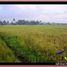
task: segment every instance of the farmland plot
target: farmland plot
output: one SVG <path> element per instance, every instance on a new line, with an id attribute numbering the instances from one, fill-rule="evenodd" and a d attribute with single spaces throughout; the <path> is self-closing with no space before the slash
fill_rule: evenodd
<path id="1" fill-rule="evenodd" d="M 58 62 L 62 61 L 62 57 L 67 57 L 67 25 L 54 25 L 56 26 L 50 25 L 20 25 L 22 26 L 16 25 L 12 25 L 14 26 L 10 25 L 10 26 L 8 25 L 4 26 L 6 25 L 2 26 L 0 26 L 0 62 L 16 62 L 21 63 L 19 62 L 26 63 L 45 63 L 49 62 L 51 63 Z M 63 54 L 57 54 L 57 52 L 61 52 L 59 51 L 63 51 Z"/>

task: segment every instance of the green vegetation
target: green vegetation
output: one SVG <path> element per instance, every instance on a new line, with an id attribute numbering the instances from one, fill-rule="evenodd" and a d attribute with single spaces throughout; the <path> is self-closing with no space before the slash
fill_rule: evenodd
<path id="1" fill-rule="evenodd" d="M 5 25 L 7 26 L 3 25 L 5 26 L 0 26 L 0 62 L 15 62 L 30 63 L 40 63 L 53 62 L 57 62 L 62 60 L 62 57 L 67 57 L 67 25 L 53 25 L 55 26 L 51 25 L 20 25 L 22 26 L 16 25 L 11 26 L 13 25 Z M 60 55 L 59 55 L 55 53 L 59 51 L 64 51 L 64 53 Z"/>

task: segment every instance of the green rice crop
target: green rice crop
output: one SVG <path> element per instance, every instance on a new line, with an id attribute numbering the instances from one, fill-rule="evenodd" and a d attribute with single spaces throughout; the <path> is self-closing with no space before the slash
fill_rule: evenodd
<path id="1" fill-rule="evenodd" d="M 4 61 L 5 62 L 11 62 L 9 61 L 13 62 L 17 62 L 28 63 L 40 63 L 53 62 L 57 62 L 62 61 L 62 57 L 66 57 L 67 55 L 67 25 L 53 25 L 55 26 L 51 25 L 20 25 L 22 26 L 16 25 L 11 26 L 13 25 L 8 25 L 6 26 L 0 26 L 0 47 L 1 45 L 0 50 L 0 52 L 2 56 L 0 58 L 0 62 Z M 60 51 L 64 51 L 64 53 L 60 55 L 55 53 Z M 2 57 L 5 55 L 5 56 L 3 59 Z M 10 57 L 9 55 L 10 53 Z"/>

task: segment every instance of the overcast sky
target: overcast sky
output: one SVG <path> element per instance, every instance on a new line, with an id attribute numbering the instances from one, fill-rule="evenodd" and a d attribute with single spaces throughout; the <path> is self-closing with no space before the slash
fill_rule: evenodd
<path id="1" fill-rule="evenodd" d="M 0 5 L 0 19 L 4 19 L 8 20 L 9 18 L 9 20 L 15 18 L 20 19 L 33 20 L 41 20 L 47 22 L 54 22 L 61 23 L 61 22 L 63 23 L 67 23 L 67 5 L 61 4 L 63 5 L 59 4 L 54 4 L 56 5 L 52 4 L 53 5 L 49 4 L 45 4 L 41 5 L 43 4 L 39 4 L 35 5 L 37 4 L 31 5 L 33 4 L 28 5 L 30 4 L 26 4 L 20 5 L 22 4 L 14 5 L 9 5 L 5 4 L 3 5 L 4 4 Z"/>

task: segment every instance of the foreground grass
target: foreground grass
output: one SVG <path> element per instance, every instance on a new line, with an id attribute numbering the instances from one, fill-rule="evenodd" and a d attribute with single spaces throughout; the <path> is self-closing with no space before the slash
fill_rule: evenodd
<path id="1" fill-rule="evenodd" d="M 6 51 L 2 52 L 3 49 L 3 48 L 0 49 L 0 53 L 1 51 L 3 56 L 4 56 L 3 54 L 5 54 L 5 60 L 4 58 L 3 60 L 1 56 L 0 58 L 1 58 L 0 62 L 8 62 L 6 61 L 11 62 L 9 61 L 15 62 L 19 61 L 25 63 L 31 63 L 29 62 L 34 63 L 40 62 L 41 63 L 45 62 L 43 63 L 48 62 L 57 62 L 62 60 L 62 55 L 63 57 L 67 56 L 67 26 L 65 25 L 60 25 L 56 26 L 58 25 L 54 26 L 50 25 L 44 26 L 45 25 L 41 26 L 38 25 L 34 26 L 36 25 L 32 25 L 28 26 L 27 25 L 23 26 L 1 26 L 0 29 L 0 44 L 1 42 L 0 46 L 4 47 L 3 46 L 2 44 L 5 44 L 4 50 Z M 59 51 L 64 51 L 64 53 L 60 55 L 59 55 L 55 53 Z M 6 58 L 6 54 L 4 53 L 8 52 L 7 53 L 8 57 L 7 55 L 8 61 Z M 8 53 L 12 54 L 11 55 L 10 57 Z M 8 51 L 9 48 L 9 53 Z M 6 50 L 5 48 L 6 46 Z"/>

